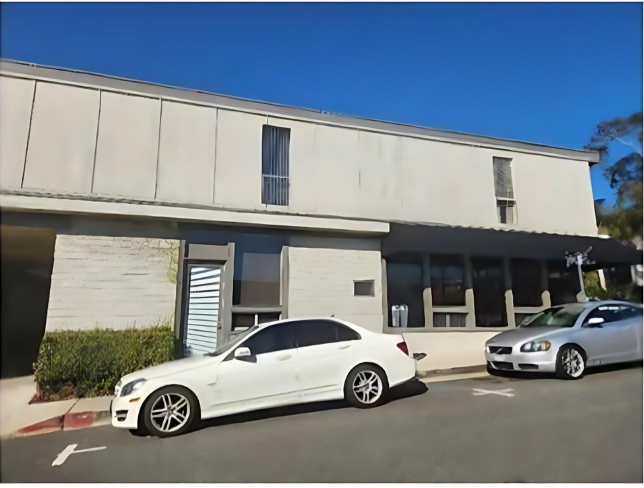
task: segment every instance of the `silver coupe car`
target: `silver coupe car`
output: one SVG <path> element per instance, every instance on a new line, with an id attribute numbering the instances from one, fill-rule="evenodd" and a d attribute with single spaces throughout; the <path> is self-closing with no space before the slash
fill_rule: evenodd
<path id="1" fill-rule="evenodd" d="M 581 377 L 587 367 L 630 361 L 642 361 L 643 355 L 642 337 L 643 323 L 642 305 L 617 301 L 598 301 L 600 302 L 574 303 L 551 307 L 525 320 L 518 328 L 501 333 L 487 341 L 485 352 L 489 374 L 493 374 L 503 370 L 533 372 L 551 372 L 563 379 L 576 379 Z"/>

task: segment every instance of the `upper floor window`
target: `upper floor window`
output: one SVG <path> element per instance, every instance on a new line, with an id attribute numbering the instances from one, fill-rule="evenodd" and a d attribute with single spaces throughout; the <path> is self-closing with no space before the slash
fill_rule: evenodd
<path id="1" fill-rule="evenodd" d="M 289 206 L 289 175 L 290 129 L 286 128 L 264 125 L 262 137 L 262 204 Z"/>
<path id="2" fill-rule="evenodd" d="M 511 159 L 507 158 L 493 157 L 493 162 L 496 202 L 497 204 L 497 215 L 499 223 L 508 224 L 517 224 L 517 213 L 516 202 L 514 198 L 513 189 L 511 165 Z"/>

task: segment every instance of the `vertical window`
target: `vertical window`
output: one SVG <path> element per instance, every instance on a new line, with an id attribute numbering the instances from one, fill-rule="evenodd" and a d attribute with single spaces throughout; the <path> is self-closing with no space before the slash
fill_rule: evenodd
<path id="1" fill-rule="evenodd" d="M 517 224 L 517 213 L 516 202 L 514 198 L 511 165 L 511 159 L 505 158 L 493 157 L 493 163 L 495 190 L 498 222 L 505 224 Z"/>
<path id="2" fill-rule="evenodd" d="M 534 306 L 542 306 L 542 292 L 544 291 L 542 285 L 541 266 L 539 262 L 535 260 L 531 260 L 515 259 L 511 263 L 512 287 L 513 291 L 514 305 L 527 307 Z"/>
<path id="3" fill-rule="evenodd" d="M 466 327 L 466 313 L 440 313 L 434 312 L 433 317 L 433 327 Z"/>
<path id="4" fill-rule="evenodd" d="M 502 259 L 486 259 L 481 258 L 472 260 L 472 271 L 476 326 L 479 327 L 507 327 L 507 322 L 503 265 Z"/>
<path id="5" fill-rule="evenodd" d="M 451 256 L 431 255 L 430 260 L 431 286 L 432 298 L 432 304 L 440 306 L 454 306 L 465 305 L 464 261 L 462 256 Z"/>
<path id="6" fill-rule="evenodd" d="M 422 267 L 420 263 L 407 263 L 387 262 L 387 285 L 388 317 L 390 327 L 393 323 L 391 309 L 392 305 L 407 305 L 408 309 L 408 327 L 425 327 L 423 293 Z"/>
<path id="7" fill-rule="evenodd" d="M 576 270 L 571 271 L 571 269 L 564 266 L 560 263 L 549 263 L 548 268 L 548 288 L 550 295 L 552 306 L 576 302 L 576 295 L 580 289 Z"/>
<path id="8" fill-rule="evenodd" d="M 232 322 L 231 335 L 236 334 L 254 325 L 279 320 L 282 314 L 281 297 L 281 254 L 283 246 L 286 242 L 282 236 L 256 233 L 258 234 L 238 234 L 236 238 L 232 300 Z"/>
<path id="9" fill-rule="evenodd" d="M 262 204 L 289 206 L 289 165 L 290 129 L 265 125 L 264 124 L 262 138 Z"/>

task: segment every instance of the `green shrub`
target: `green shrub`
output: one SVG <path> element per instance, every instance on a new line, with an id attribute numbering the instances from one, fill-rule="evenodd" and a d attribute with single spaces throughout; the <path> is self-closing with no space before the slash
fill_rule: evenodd
<path id="1" fill-rule="evenodd" d="M 81 397 L 90 397 L 113 394 L 115 386 L 122 376 L 143 368 L 163 363 L 173 359 L 174 347 L 174 333 L 172 327 L 164 325 L 140 329 L 130 328 L 122 330 L 104 329 L 54 331 L 45 333 L 34 368 L 35 380 L 38 386 L 37 400 L 42 401 L 64 399 L 72 396 Z"/>

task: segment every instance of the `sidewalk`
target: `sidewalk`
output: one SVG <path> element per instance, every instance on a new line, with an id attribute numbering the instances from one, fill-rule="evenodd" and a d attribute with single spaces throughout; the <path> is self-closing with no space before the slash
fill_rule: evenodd
<path id="1" fill-rule="evenodd" d="M 33 376 L 22 377 L 0 380 L 0 439 L 12 437 L 25 436 L 41 434 L 62 430 L 71 430 L 96 426 L 110 424 L 109 407 L 112 397 L 103 397 L 84 399 L 73 399 L 60 401 L 32 404 L 28 404 L 37 391 Z"/>

